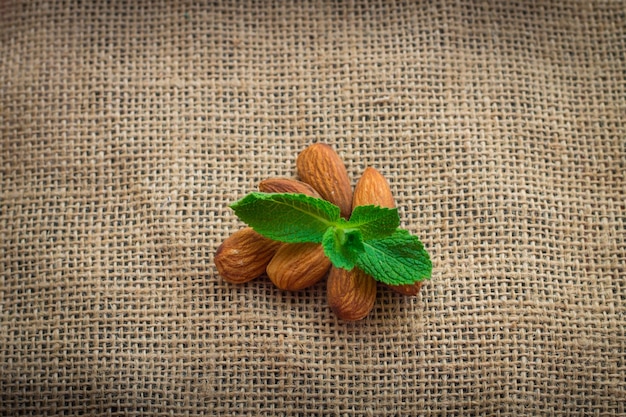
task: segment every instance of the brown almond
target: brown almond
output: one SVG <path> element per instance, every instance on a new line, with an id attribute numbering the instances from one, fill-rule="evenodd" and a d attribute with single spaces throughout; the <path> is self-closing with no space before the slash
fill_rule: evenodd
<path id="1" fill-rule="evenodd" d="M 400 285 L 394 286 L 395 285 L 382 284 L 391 289 L 395 292 L 407 296 L 417 296 L 422 286 L 423 282 L 422 281 L 411 284 Z"/>
<path id="2" fill-rule="evenodd" d="M 276 253 L 266 268 L 267 275 L 277 287 L 284 290 L 295 291 L 309 287 L 315 284 L 323 278 L 326 274 L 331 265 L 330 261 L 325 255 L 321 245 L 314 243 L 294 243 L 292 244 L 284 244 Z"/>
<path id="3" fill-rule="evenodd" d="M 360 320 L 367 316 L 374 306 L 376 297 L 376 281 L 356 267 L 349 271 L 340 268 L 332 267 L 327 282 L 327 290 L 328 302 L 332 310 L 338 317 L 344 320 L 353 321 Z"/>
<path id="4" fill-rule="evenodd" d="M 247 227 L 235 232 L 222 243 L 217 250 L 214 259 L 215 264 L 219 273 L 225 281 L 232 283 L 244 283 L 258 277 L 264 273 L 268 264 L 282 243 L 271 240 L 262 236 L 249 227 Z"/>
<path id="5" fill-rule="evenodd" d="M 258 187 L 261 192 L 272 193 L 299 193 L 319 198 L 320 196 L 318 192 L 309 184 L 294 179 L 282 178 L 269 178 L 260 182 Z"/>
<path id="6" fill-rule="evenodd" d="M 364 205 L 377 205 L 382 207 L 391 208 L 395 208 L 395 202 L 389 185 L 383 175 L 374 168 L 368 166 L 365 170 L 356 185 L 353 198 L 353 207 Z"/>
<path id="7" fill-rule="evenodd" d="M 299 176 L 302 181 L 311 185 L 325 199 L 331 202 L 339 207 L 341 211 L 341 216 L 345 218 L 349 218 L 352 207 L 352 190 L 347 170 L 345 165 L 339 156 L 329 145 L 321 143 L 316 143 L 308 147 L 299 154 L 296 161 L 297 171 Z"/>
<path id="8" fill-rule="evenodd" d="M 389 185 L 384 176 L 372 167 L 368 167 L 364 172 L 357 183 L 354 193 L 353 204 L 354 207 L 362 205 L 377 205 L 382 207 L 391 208 L 395 207 L 395 202 Z M 409 296 L 414 296 L 418 294 L 423 282 L 416 282 L 417 283 L 397 286 L 382 284 L 398 293 Z"/>
<path id="9" fill-rule="evenodd" d="M 267 268 L 267 274 L 277 287 L 282 289 L 294 291 L 302 289 L 315 284 L 324 276 L 328 268 L 323 272 L 320 270 L 315 269 L 311 272 L 302 272 L 299 270 L 294 270 L 294 265 L 298 265 L 301 268 L 308 269 L 307 263 L 314 262 L 320 262 L 318 258 L 321 245 L 310 245 L 284 244 L 282 252 L 276 254 L 270 263 Z M 319 193 L 309 184 L 294 179 L 282 178 L 270 178 L 262 181 L 259 185 L 259 190 L 263 192 L 276 193 L 299 193 L 309 195 L 315 197 L 320 197 Z"/>

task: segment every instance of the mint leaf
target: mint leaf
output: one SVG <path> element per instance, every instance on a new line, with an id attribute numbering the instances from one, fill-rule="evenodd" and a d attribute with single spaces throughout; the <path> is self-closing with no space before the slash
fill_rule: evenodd
<path id="1" fill-rule="evenodd" d="M 398 212 L 396 208 L 391 209 L 372 205 L 358 206 L 354 208 L 351 216 L 347 224 L 348 228 L 355 228 L 360 230 L 364 240 L 368 240 L 376 238 L 380 238 L 391 235 L 398 227 L 400 223 Z"/>
<path id="2" fill-rule="evenodd" d="M 253 192 L 231 205 L 237 216 L 260 234 L 271 239 L 289 243 L 311 242 L 320 244 L 324 235 L 328 228 L 336 224 L 340 218 L 340 208 L 327 201 L 302 194 L 282 193 L 267 193 Z"/>
<path id="3" fill-rule="evenodd" d="M 430 278 L 432 270 L 432 264 L 429 255 L 418 238 L 409 234 L 406 230 L 397 229 L 392 235 L 377 239 L 373 239 L 363 242 L 364 250 L 359 255 L 356 263 L 358 267 L 378 281 L 391 285 L 399 285 L 410 284 Z"/>
<path id="4" fill-rule="evenodd" d="M 323 236 L 322 244 L 325 254 L 336 267 L 351 270 L 355 265 L 359 255 L 364 251 L 364 245 L 362 235 L 360 231 L 355 229 L 349 230 L 345 230 L 339 227 L 330 227 Z"/>

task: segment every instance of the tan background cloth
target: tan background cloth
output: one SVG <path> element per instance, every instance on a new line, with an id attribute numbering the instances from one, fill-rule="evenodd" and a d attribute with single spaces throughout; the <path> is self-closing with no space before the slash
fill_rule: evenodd
<path id="1" fill-rule="evenodd" d="M 0 228 L 0 407 L 3 415 L 277 415 L 290 413 L 330 415 L 617 415 L 626 413 L 626 203 L 626 4 L 622 2 L 479 2 L 463 0 L 454 2 L 147 2 L 3 2 L 0 8 Z M 417 298 L 404 298 L 380 287 L 374 312 L 357 324 L 338 321 L 327 306 L 324 283 L 296 294 L 279 291 L 265 278 L 240 286 L 225 284 L 216 273 L 212 256 L 223 239 L 242 226 L 227 206 L 270 176 L 294 176 L 296 153 L 317 140 L 331 144 L 344 158 L 354 184 L 366 166 L 376 166 L 391 182 L 405 227 L 422 238 L 434 261 L 434 276 Z"/>

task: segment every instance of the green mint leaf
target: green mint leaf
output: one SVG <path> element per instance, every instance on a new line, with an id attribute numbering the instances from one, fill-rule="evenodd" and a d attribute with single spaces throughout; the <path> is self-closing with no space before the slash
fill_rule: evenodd
<path id="1" fill-rule="evenodd" d="M 396 208 L 391 209 L 372 205 L 358 206 L 354 208 L 351 216 L 347 224 L 347 228 L 355 228 L 361 231 L 364 240 L 367 240 L 389 236 L 397 229 L 400 223 L 398 212 Z"/>
<path id="2" fill-rule="evenodd" d="M 322 244 L 325 255 L 330 259 L 334 266 L 345 269 L 350 270 L 355 266 L 358 258 L 364 249 L 364 245 L 362 235 L 360 231 L 355 229 L 350 230 L 346 230 L 340 227 L 330 227 L 323 236 Z"/>
<path id="3" fill-rule="evenodd" d="M 325 232 L 340 220 L 340 208 L 327 201 L 302 194 L 282 193 L 267 193 L 253 192 L 231 205 L 236 215 L 260 234 L 274 240 L 290 243 L 310 242 L 321 243 Z"/>
<path id="4" fill-rule="evenodd" d="M 410 284 L 430 278 L 432 270 L 432 264 L 429 255 L 418 238 L 411 235 L 405 230 L 397 229 L 392 235 L 378 239 L 374 239 L 363 242 L 364 250 L 359 255 L 356 263 L 358 267 L 378 281 L 391 285 L 399 285 Z"/>

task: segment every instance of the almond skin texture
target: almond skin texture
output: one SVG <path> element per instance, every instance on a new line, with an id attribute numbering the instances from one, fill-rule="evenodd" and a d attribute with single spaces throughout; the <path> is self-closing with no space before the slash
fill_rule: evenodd
<path id="1" fill-rule="evenodd" d="M 294 193 L 305 194 L 313 197 L 320 198 L 319 193 L 309 184 L 294 179 L 282 178 L 270 178 L 260 182 L 258 187 L 261 192 L 272 193 Z"/>
<path id="2" fill-rule="evenodd" d="M 332 267 L 327 282 L 328 303 L 333 311 L 340 319 L 348 321 L 355 321 L 360 320 L 367 316 L 373 308 L 376 297 L 376 281 L 357 268 L 354 268 L 350 271 L 340 268 Z"/>
<path id="3" fill-rule="evenodd" d="M 341 216 L 347 219 L 350 215 L 352 207 L 352 190 L 347 170 L 343 162 L 337 153 L 328 145 L 320 143 L 316 143 L 308 147 L 299 154 L 296 161 L 297 171 L 299 176 L 302 181 L 311 185 L 325 199 L 338 206 L 341 212 Z"/>
<path id="4" fill-rule="evenodd" d="M 255 232 L 252 228 L 246 227 L 234 233 L 223 242 L 218 248 L 214 258 L 214 261 L 218 271 L 224 280 L 230 283 L 244 283 L 252 280 L 258 277 L 264 273 L 268 264 L 279 248 L 283 243 L 268 239 Z"/>
<path id="5" fill-rule="evenodd" d="M 385 178 L 375 168 L 368 167 L 359 180 L 355 189 L 353 203 L 354 207 L 362 205 L 377 205 L 382 207 L 391 208 L 395 208 L 395 202 L 389 185 Z M 382 284 L 400 294 L 408 296 L 416 296 L 419 292 L 423 282 L 415 282 L 417 283 L 397 286 Z"/>
<path id="6" fill-rule="evenodd" d="M 353 207 L 364 205 L 376 205 L 387 208 L 395 208 L 395 202 L 389 185 L 385 178 L 375 169 L 368 166 L 357 183 L 354 193 L 353 202 Z"/>
<path id="7" fill-rule="evenodd" d="M 422 286 L 423 282 L 417 282 L 413 284 L 399 285 L 396 286 L 384 284 L 387 287 L 391 289 L 395 292 L 407 296 L 417 296 Z"/>
<path id="8" fill-rule="evenodd" d="M 296 291 L 315 284 L 324 276 L 330 264 L 327 260 L 319 260 L 320 245 L 307 245 L 285 244 L 280 252 L 275 255 L 267 269 L 267 274 L 277 287 L 286 290 Z M 271 178 L 259 182 L 259 191 L 273 193 L 296 193 L 305 194 L 313 197 L 322 198 L 319 194 L 311 185 L 297 180 L 284 178 Z M 319 263 L 319 271 L 316 264 L 311 272 L 300 272 L 310 268 L 311 262 Z M 325 261 L 329 265 L 324 267 Z"/>
<path id="9" fill-rule="evenodd" d="M 312 286 L 322 279 L 327 273 L 331 265 L 330 261 L 325 255 L 321 245 L 314 243 L 295 243 L 291 244 L 284 244 L 276 253 L 266 268 L 267 274 L 277 288 L 290 291 L 297 291 Z"/>

